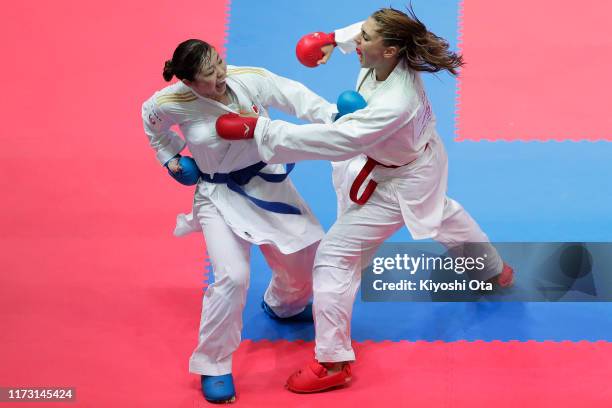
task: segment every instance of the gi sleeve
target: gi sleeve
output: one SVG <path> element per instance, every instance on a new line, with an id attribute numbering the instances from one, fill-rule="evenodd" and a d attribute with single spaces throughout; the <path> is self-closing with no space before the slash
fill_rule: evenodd
<path id="1" fill-rule="evenodd" d="M 287 113 L 307 121 L 314 123 L 331 123 L 337 113 L 336 105 L 330 103 L 315 93 L 299 82 L 278 75 L 261 68 L 261 75 L 251 75 L 249 80 L 257 82 L 253 84 L 257 87 L 261 103 L 266 106 L 273 106 Z"/>
<path id="2" fill-rule="evenodd" d="M 361 32 L 361 28 L 364 22 L 365 21 L 360 21 L 344 28 L 335 30 L 335 40 L 339 49 L 345 54 L 355 51 L 356 47 L 356 43 L 353 39 Z"/>
<path id="3" fill-rule="evenodd" d="M 345 160 L 367 151 L 374 146 L 388 138 L 414 118 L 418 109 L 400 109 L 382 106 L 370 106 L 343 117 L 336 122 L 331 124 L 294 125 L 283 121 L 264 118 L 259 118 L 255 131 L 255 139 L 261 156 L 267 163 L 285 163 L 306 160 L 325 160 L 338 161 Z"/>
<path id="4" fill-rule="evenodd" d="M 186 143 L 177 133 L 170 129 L 175 123 L 167 114 L 165 114 L 155 101 L 155 97 L 151 98 L 142 105 L 142 116 L 145 133 L 149 140 L 151 147 L 155 150 L 158 161 L 164 165 L 172 158 L 183 150 Z"/>

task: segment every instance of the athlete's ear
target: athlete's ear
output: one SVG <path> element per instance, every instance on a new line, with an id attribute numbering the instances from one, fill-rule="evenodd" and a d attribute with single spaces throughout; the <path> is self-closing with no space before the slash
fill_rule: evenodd
<path id="1" fill-rule="evenodd" d="M 389 46 L 388 48 L 387 46 L 383 52 L 383 57 L 386 58 L 393 58 L 397 56 L 399 52 L 399 47 L 397 46 Z"/>

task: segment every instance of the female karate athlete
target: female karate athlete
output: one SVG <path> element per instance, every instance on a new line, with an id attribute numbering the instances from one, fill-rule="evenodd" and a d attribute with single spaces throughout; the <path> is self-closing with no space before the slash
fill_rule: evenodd
<path id="1" fill-rule="evenodd" d="M 240 344 L 243 312 L 249 280 L 249 254 L 251 244 L 258 244 L 274 274 L 261 303 L 267 313 L 279 318 L 288 318 L 304 311 L 312 295 L 312 271 L 316 248 L 323 235 L 321 226 L 286 175 L 283 165 L 268 165 L 262 163 L 254 140 L 230 143 L 218 137 L 215 130 L 217 116 L 230 112 L 252 113 L 267 117 L 266 107 L 274 106 L 308 121 L 322 123 L 331 122 L 336 113 L 336 108 L 300 84 L 259 68 L 227 66 L 215 49 L 205 42 L 192 39 L 178 45 L 171 60 L 166 62 L 163 73 L 166 82 L 176 75 L 179 81 L 162 89 L 143 104 L 142 113 L 145 131 L 160 163 L 179 176 L 182 171 L 179 154 L 187 146 L 201 172 L 191 215 L 180 215 L 177 219 L 176 236 L 196 231 L 203 231 L 214 272 L 214 283 L 208 287 L 203 297 L 199 342 L 190 359 L 190 372 L 201 375 L 203 395 L 206 399 L 215 402 L 232 401 L 236 398 L 232 376 L 232 354 Z M 184 139 L 170 128 L 178 124 Z"/>
<path id="2" fill-rule="evenodd" d="M 428 30 L 410 9 L 409 15 L 387 7 L 376 12 L 366 20 L 330 34 L 312 33 L 311 49 L 298 49 L 299 59 L 310 59 L 322 50 L 328 54 L 318 62 L 325 63 L 336 44 L 345 53 L 356 49 L 362 67 L 357 82 L 357 90 L 367 101 L 367 107 L 344 116 L 332 124 L 296 125 L 266 118 L 249 118 L 236 115 L 224 115 L 216 122 L 219 136 L 235 140 L 253 137 L 265 162 L 278 163 L 317 159 L 333 160 L 333 180 L 338 198 L 338 219 L 321 242 L 316 255 L 314 271 L 314 314 L 316 333 L 315 361 L 292 375 L 286 384 L 294 392 L 317 392 L 349 383 L 351 376 L 349 362 L 356 359 L 351 345 L 350 324 L 354 300 L 360 283 L 362 266 L 367 266 L 379 245 L 405 224 L 415 240 L 432 238 L 454 251 L 460 251 L 464 243 L 478 243 L 480 254 L 487 254 L 486 273 L 479 278 L 489 280 L 500 286 L 509 286 L 513 279 L 513 270 L 504 263 L 477 224 L 459 203 L 447 197 L 447 155 L 436 130 L 436 121 L 419 75 L 420 71 L 435 72 L 446 70 L 455 75 L 462 64 L 462 58 L 448 49 L 448 43 Z M 236 126 L 250 125 L 250 132 L 236 132 Z M 360 195 L 360 188 L 368 175 L 372 178 Z"/>

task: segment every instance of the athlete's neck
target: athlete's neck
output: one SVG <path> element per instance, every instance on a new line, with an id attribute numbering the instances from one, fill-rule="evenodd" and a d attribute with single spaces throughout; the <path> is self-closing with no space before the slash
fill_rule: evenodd
<path id="1" fill-rule="evenodd" d="M 221 95 L 216 96 L 212 97 L 209 96 L 209 98 L 218 102 L 225 105 L 229 105 L 231 101 L 229 94 L 229 88 L 226 88 L 226 91 Z"/>
<path id="2" fill-rule="evenodd" d="M 374 69 L 377 81 L 382 81 L 386 80 L 391 73 L 395 68 L 399 62 L 399 59 L 396 58 L 388 62 L 386 61 L 379 66 Z"/>

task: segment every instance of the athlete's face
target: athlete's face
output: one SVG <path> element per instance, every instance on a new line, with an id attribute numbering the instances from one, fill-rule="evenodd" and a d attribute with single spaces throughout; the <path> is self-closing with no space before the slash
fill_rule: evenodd
<path id="1" fill-rule="evenodd" d="M 227 65 L 218 53 L 212 48 L 209 58 L 205 58 L 200 70 L 195 76 L 193 81 L 184 80 L 183 82 L 200 95 L 216 100 L 222 98 L 226 91 L 227 85 L 226 86 Z"/>
<path id="2" fill-rule="evenodd" d="M 378 68 L 381 64 L 386 62 L 389 57 L 396 57 L 397 47 L 389 47 L 384 45 L 383 38 L 378 31 L 378 25 L 375 20 L 369 17 L 362 26 L 361 32 L 355 38 L 360 63 L 363 68 Z"/>

